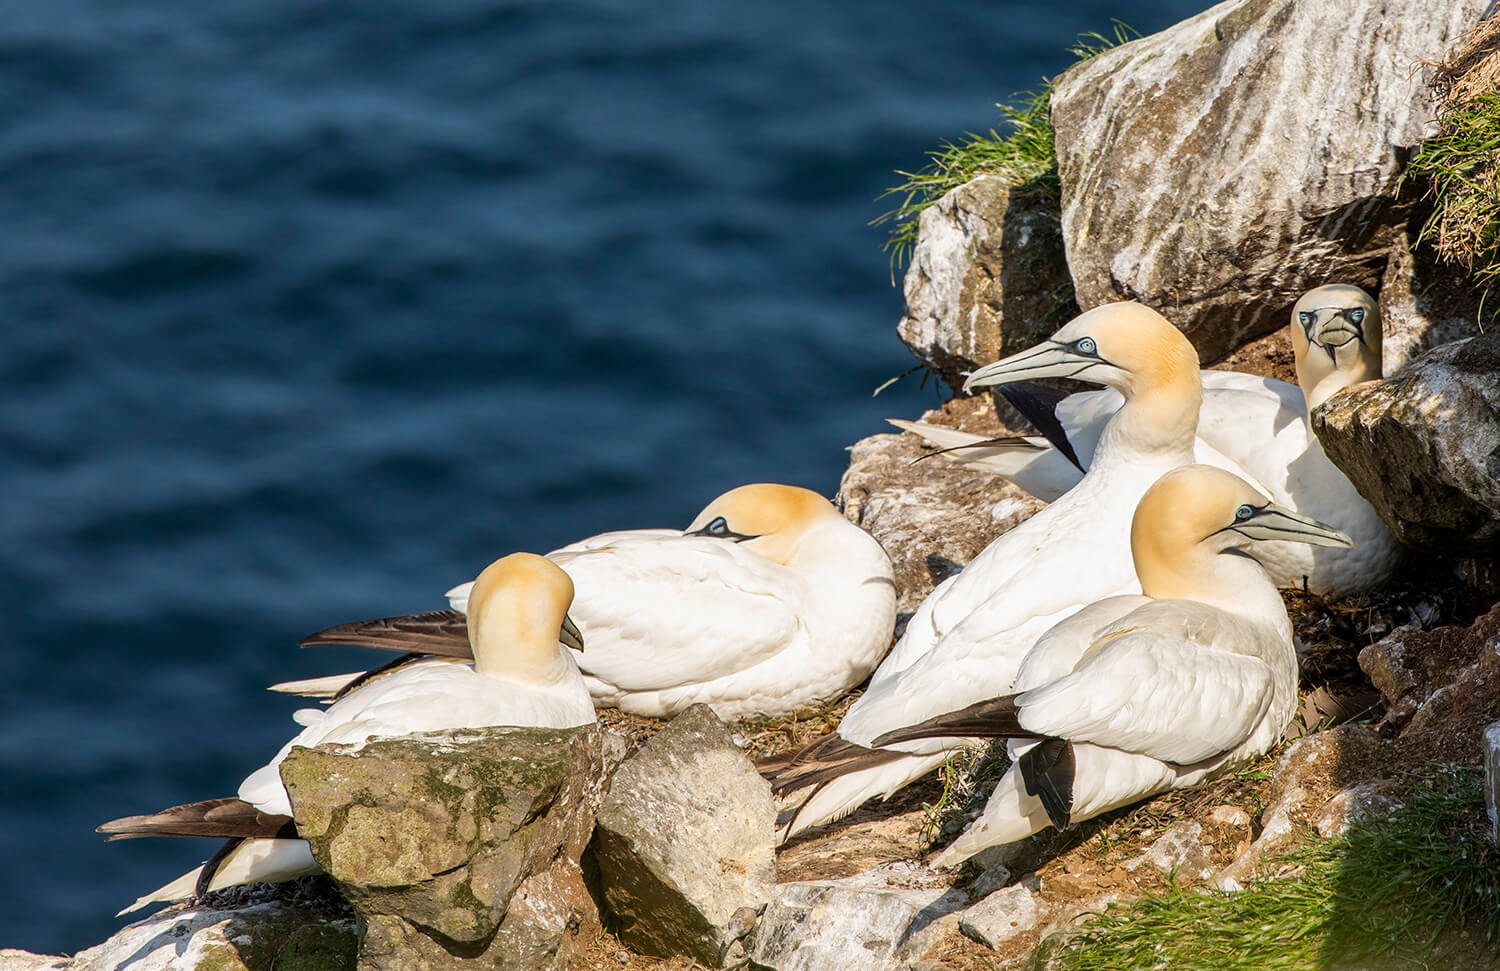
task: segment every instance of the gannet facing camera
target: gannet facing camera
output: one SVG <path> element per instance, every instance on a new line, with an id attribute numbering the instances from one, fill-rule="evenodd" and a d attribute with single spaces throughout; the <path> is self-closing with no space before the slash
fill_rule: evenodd
<path id="1" fill-rule="evenodd" d="M 569 574 L 578 589 L 571 612 L 589 646 L 579 662 L 596 703 L 640 715 L 664 718 L 702 701 L 723 718 L 784 714 L 837 697 L 866 679 L 889 647 L 895 618 L 895 586 L 890 558 L 871 535 L 844 519 L 830 502 L 811 490 L 781 484 L 749 484 L 724 493 L 702 510 L 685 530 L 649 529 L 602 533 L 547 554 Z M 454 610 L 341 625 L 306 638 L 302 644 L 344 643 L 423 653 L 462 654 L 463 618 L 469 584 L 448 591 Z M 299 691 L 335 688 L 350 676 L 279 686 Z"/>
<path id="2" fill-rule="evenodd" d="M 1339 531 L 1274 504 L 1237 477 L 1211 466 L 1191 465 L 1167 473 L 1143 496 L 1131 526 L 1131 548 L 1144 595 L 1119 597 L 1097 603 L 1050 629 L 1025 656 L 1013 693 L 877 737 L 877 744 L 893 744 L 937 737 L 1008 737 L 1013 763 L 991 794 L 983 813 L 933 863 L 953 865 L 987 847 L 1022 839 L 1051 825 L 1062 828 L 1155 794 L 1212 779 L 1270 750 L 1297 708 L 1297 664 L 1288 616 L 1275 586 L 1253 556 L 1259 542 L 1277 541 L 1348 547 L 1352 541 Z"/>
<path id="3" fill-rule="evenodd" d="M 1401 550 L 1373 508 L 1326 456 L 1308 423 L 1309 413 L 1334 393 L 1356 383 L 1381 377 L 1381 328 L 1378 304 L 1359 287 L 1335 283 L 1306 292 L 1292 308 L 1290 327 L 1298 385 L 1232 371 L 1202 370 L 1203 401 L 1195 447 L 1196 461 L 1233 471 L 1268 493 L 1274 501 L 1337 526 L 1356 540 L 1352 551 L 1283 543 L 1259 549 L 1257 554 L 1278 586 L 1308 587 L 1323 595 L 1338 596 L 1375 589 L 1386 581 L 1397 567 Z M 1007 478 L 1046 501 L 1054 499 L 1078 482 L 1091 461 L 1102 428 L 1123 399 L 1112 390 L 1077 393 L 1042 405 L 1039 421 L 1051 417 L 1044 408 L 1055 406 L 1056 435 L 1075 452 L 1079 466 L 1039 436 L 994 440 L 954 429 L 896 420 L 892 424 L 920 435 L 963 463 Z M 981 368 L 970 380 L 970 387 L 988 386 Z"/>
<path id="4" fill-rule="evenodd" d="M 280 780 L 279 766 L 294 747 L 333 743 L 360 747 L 373 738 L 454 729 L 506 726 L 569 728 L 595 722 L 593 704 L 570 652 L 559 648 L 559 630 L 565 626 L 574 585 L 565 572 L 543 557 L 520 552 L 495 561 L 474 583 L 470 632 L 474 666 L 438 661 L 408 664 L 353 691 L 326 709 L 298 712 L 297 720 L 306 727 L 242 783 L 236 796 L 174 807 L 155 814 L 120 818 L 97 828 L 111 840 L 149 836 L 209 836 L 229 839 L 210 861 L 142 898 L 120 913 L 133 911 L 153 902 L 182 900 L 243 883 L 281 881 L 320 872 L 306 843 L 296 836 L 289 797 Z"/>
<path id="5" fill-rule="evenodd" d="M 999 384 L 1044 377 L 1075 377 L 1115 388 L 1125 398 L 1102 432 L 1088 472 L 1073 490 L 988 545 L 964 570 L 940 584 L 917 609 L 903 635 L 836 729 L 793 756 L 763 761 L 762 769 L 778 792 L 801 801 L 784 802 L 783 839 L 844 815 L 874 796 L 887 795 L 942 763 L 961 740 L 926 739 L 892 748 L 872 749 L 877 736 L 1009 692 L 1022 658 L 1044 631 L 1093 601 L 1139 590 L 1130 558 L 1129 523 L 1142 494 L 1165 472 L 1191 462 L 1200 397 L 1198 358 L 1192 344 L 1162 316 L 1137 303 L 1115 303 L 1081 314 L 1041 344 L 977 371 L 969 382 Z"/>

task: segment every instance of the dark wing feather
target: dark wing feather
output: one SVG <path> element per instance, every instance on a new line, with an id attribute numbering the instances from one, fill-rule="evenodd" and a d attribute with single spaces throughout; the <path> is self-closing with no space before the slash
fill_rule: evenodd
<path id="1" fill-rule="evenodd" d="M 1056 414 L 1057 405 L 1071 393 L 1033 382 L 1021 382 L 1000 386 L 998 390 L 1051 444 L 1082 472 L 1086 472 Z"/>
<path id="2" fill-rule="evenodd" d="M 999 737 L 1022 738 L 1039 737 L 1034 733 L 1022 728 L 1017 720 L 1019 712 L 1015 704 L 1015 694 L 975 703 L 963 709 L 943 714 L 916 724 L 888 732 L 876 738 L 875 743 L 880 746 L 929 738 L 995 738 Z"/>
<path id="3" fill-rule="evenodd" d="M 1021 774 L 1027 793 L 1039 798 L 1052 824 L 1060 830 L 1070 827 L 1073 801 L 1073 788 L 1076 769 L 1072 742 L 1062 739 L 1046 739 L 1023 754 L 1018 761 Z"/>
<path id="4" fill-rule="evenodd" d="M 331 700 L 337 701 L 356 689 L 398 669 L 402 668 L 412 663 L 429 659 L 432 655 L 414 652 L 410 652 L 401 655 L 394 659 L 378 667 L 362 673 L 347 683 L 334 694 Z"/>
<path id="5" fill-rule="evenodd" d="M 222 864 L 235 849 L 246 840 L 242 837 L 232 837 L 224 842 L 203 865 L 194 889 L 195 898 L 201 898 L 209 892 L 213 878 Z"/>
<path id="6" fill-rule="evenodd" d="M 226 797 L 171 807 L 158 813 L 125 817 L 108 822 L 96 828 L 96 832 L 105 833 L 109 841 L 152 836 L 214 837 L 223 838 L 298 838 L 292 817 L 265 813 L 238 798 Z"/>
<path id="7" fill-rule="evenodd" d="M 773 794 L 779 798 L 809 787 L 821 785 L 849 773 L 875 767 L 906 757 L 908 753 L 889 750 L 868 748 L 849 741 L 833 732 L 816 740 L 790 756 L 779 756 L 760 760 L 756 766 L 772 785 Z"/>
<path id="8" fill-rule="evenodd" d="M 457 610 L 440 610 L 337 625 L 310 635 L 299 642 L 302 647 L 333 644 L 351 645 L 472 660 L 472 650 L 468 637 L 466 616 Z"/>
<path id="9" fill-rule="evenodd" d="M 1037 445 L 1022 436 L 1007 436 L 979 440 L 968 443 L 930 450 L 912 461 L 913 464 L 935 456 L 967 449 L 1006 447 L 1024 450 L 1040 450 L 1042 446 Z"/>

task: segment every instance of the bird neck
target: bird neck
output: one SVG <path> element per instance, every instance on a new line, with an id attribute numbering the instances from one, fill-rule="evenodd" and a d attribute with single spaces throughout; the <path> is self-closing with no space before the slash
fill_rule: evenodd
<path id="1" fill-rule="evenodd" d="M 539 683 L 553 683 L 566 673 L 571 660 L 563 655 L 558 639 L 559 623 L 549 623 L 544 619 L 533 619 L 520 614 L 489 610 L 469 618 L 469 632 L 476 672 L 509 680 Z"/>
<path id="2" fill-rule="evenodd" d="M 1105 427 L 1095 455 L 1115 453 L 1126 460 L 1133 455 L 1166 456 L 1185 462 L 1192 462 L 1203 389 L 1195 360 L 1190 367 L 1162 367 L 1151 373 L 1134 375 L 1131 382 L 1119 389 L 1126 402 Z"/>
<path id="3" fill-rule="evenodd" d="M 1249 556 L 1232 551 L 1217 551 L 1205 543 L 1187 543 L 1167 530 L 1132 535 L 1132 551 L 1138 578 L 1144 594 L 1154 599 L 1178 599 L 1198 602 L 1284 630 L 1290 639 L 1290 624 L 1279 593 L 1260 563 Z"/>
<path id="4" fill-rule="evenodd" d="M 1306 401 L 1308 415 L 1330 397 L 1345 388 L 1364 381 L 1380 378 L 1383 372 L 1380 347 L 1368 348 L 1362 340 L 1352 340 L 1334 349 L 1331 357 L 1327 349 L 1317 345 L 1309 345 L 1295 362 L 1297 377 Z"/>

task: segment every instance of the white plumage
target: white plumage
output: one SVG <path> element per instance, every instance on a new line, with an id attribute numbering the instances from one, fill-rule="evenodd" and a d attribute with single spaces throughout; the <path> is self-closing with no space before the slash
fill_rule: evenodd
<path id="1" fill-rule="evenodd" d="M 889 556 L 868 533 L 844 519 L 827 500 L 809 490 L 777 484 L 752 484 L 733 489 L 707 506 L 685 530 L 651 529 L 610 532 L 588 538 L 547 554 L 573 578 L 577 591 L 571 612 L 589 648 L 578 660 L 596 703 L 659 718 L 704 701 L 723 718 L 783 714 L 836 697 L 866 679 L 889 647 L 895 616 L 895 588 Z M 344 625 L 313 637 L 320 642 L 344 641 L 420 651 L 422 646 L 400 642 L 401 618 L 368 623 L 391 635 L 383 644 L 361 639 L 368 625 Z M 466 610 L 469 583 L 448 592 L 454 610 Z M 318 689 L 334 688 L 340 681 L 291 686 Z"/>
<path id="2" fill-rule="evenodd" d="M 1355 549 L 1334 549 L 1279 542 L 1258 546 L 1255 553 L 1277 585 L 1301 587 L 1305 577 L 1310 590 L 1334 597 L 1373 589 L 1387 581 L 1399 562 L 1400 548 L 1372 507 L 1325 455 L 1308 422 L 1309 410 L 1343 387 L 1380 376 L 1380 324 L 1377 303 L 1357 286 L 1329 285 L 1307 292 L 1292 309 L 1290 328 L 1300 385 L 1230 371 L 1202 370 L 1203 398 L 1193 460 L 1235 472 L 1279 503 L 1335 525 L 1357 541 Z M 1042 499 L 1052 501 L 1082 480 L 1081 471 L 1042 438 L 1026 437 L 1016 443 L 964 448 L 984 440 L 983 436 L 919 422 L 891 421 L 897 426 L 916 433 L 941 448 L 962 448 L 950 454 L 955 460 L 1007 478 Z M 1088 468 L 1105 424 L 1124 401 L 1119 392 L 1110 389 L 1071 395 L 1057 405 L 1056 414 L 1084 468 Z"/>
<path id="3" fill-rule="evenodd" d="M 1008 692 L 1023 656 L 1046 630 L 1086 605 L 1109 596 L 1139 591 L 1129 554 L 1129 520 L 1142 494 L 1162 473 L 1191 461 L 1200 394 L 1196 353 L 1181 333 L 1153 311 L 1134 303 L 1116 303 L 1085 313 L 1058 331 L 1048 342 L 978 371 L 970 381 L 1005 382 L 1063 375 L 1093 381 L 1121 390 L 1126 403 L 1108 420 L 1088 474 L 1067 494 L 990 544 L 960 573 L 943 582 L 918 608 L 902 637 L 838 727 L 838 736 L 857 746 L 871 746 L 878 735 Z M 887 795 L 941 763 L 959 741 L 935 737 L 898 746 L 909 755 L 873 764 L 816 786 L 784 823 L 784 837 L 843 815 L 875 795 Z M 785 792 L 805 765 L 771 773 L 778 788 Z"/>
<path id="4" fill-rule="evenodd" d="M 503 725 L 566 728 L 594 723 L 594 708 L 571 653 L 558 647 L 558 639 L 574 589 L 567 575 L 548 560 L 531 554 L 514 554 L 491 564 L 475 583 L 475 615 L 468 626 L 476 660 L 473 666 L 438 659 L 410 664 L 359 687 L 324 710 L 300 710 L 294 719 L 305 727 L 265 765 L 251 773 L 239 787 L 238 798 L 267 817 L 291 817 L 291 804 L 278 769 L 293 748 L 333 743 L 359 748 L 372 739 L 435 731 Z M 217 865 L 207 889 L 216 890 L 247 882 L 273 882 L 319 872 L 307 844 L 297 839 L 247 838 Z M 131 817 L 103 825 L 99 830 L 117 836 L 171 835 L 183 817 L 169 810 L 151 817 Z M 153 902 L 193 897 L 202 871 L 201 866 L 136 901 L 125 913 Z"/>

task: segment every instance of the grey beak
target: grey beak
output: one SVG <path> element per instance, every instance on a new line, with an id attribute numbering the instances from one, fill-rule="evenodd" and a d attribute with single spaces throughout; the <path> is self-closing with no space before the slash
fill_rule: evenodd
<path id="1" fill-rule="evenodd" d="M 1259 510 L 1249 519 L 1226 528 L 1254 540 L 1297 542 L 1318 546 L 1351 548 L 1356 545 L 1348 535 L 1330 526 L 1281 506 L 1271 504 Z"/>
<path id="2" fill-rule="evenodd" d="M 565 615 L 559 634 L 559 642 L 565 646 L 580 653 L 584 652 L 584 642 L 581 633 L 571 617 Z"/>
<path id="3" fill-rule="evenodd" d="M 1010 384 L 1044 378 L 1073 377 L 1092 366 L 1103 363 L 1098 357 L 1087 357 L 1074 353 L 1066 345 L 1047 341 L 1034 347 L 980 368 L 970 374 L 963 387 L 965 393 L 981 388 Z"/>

